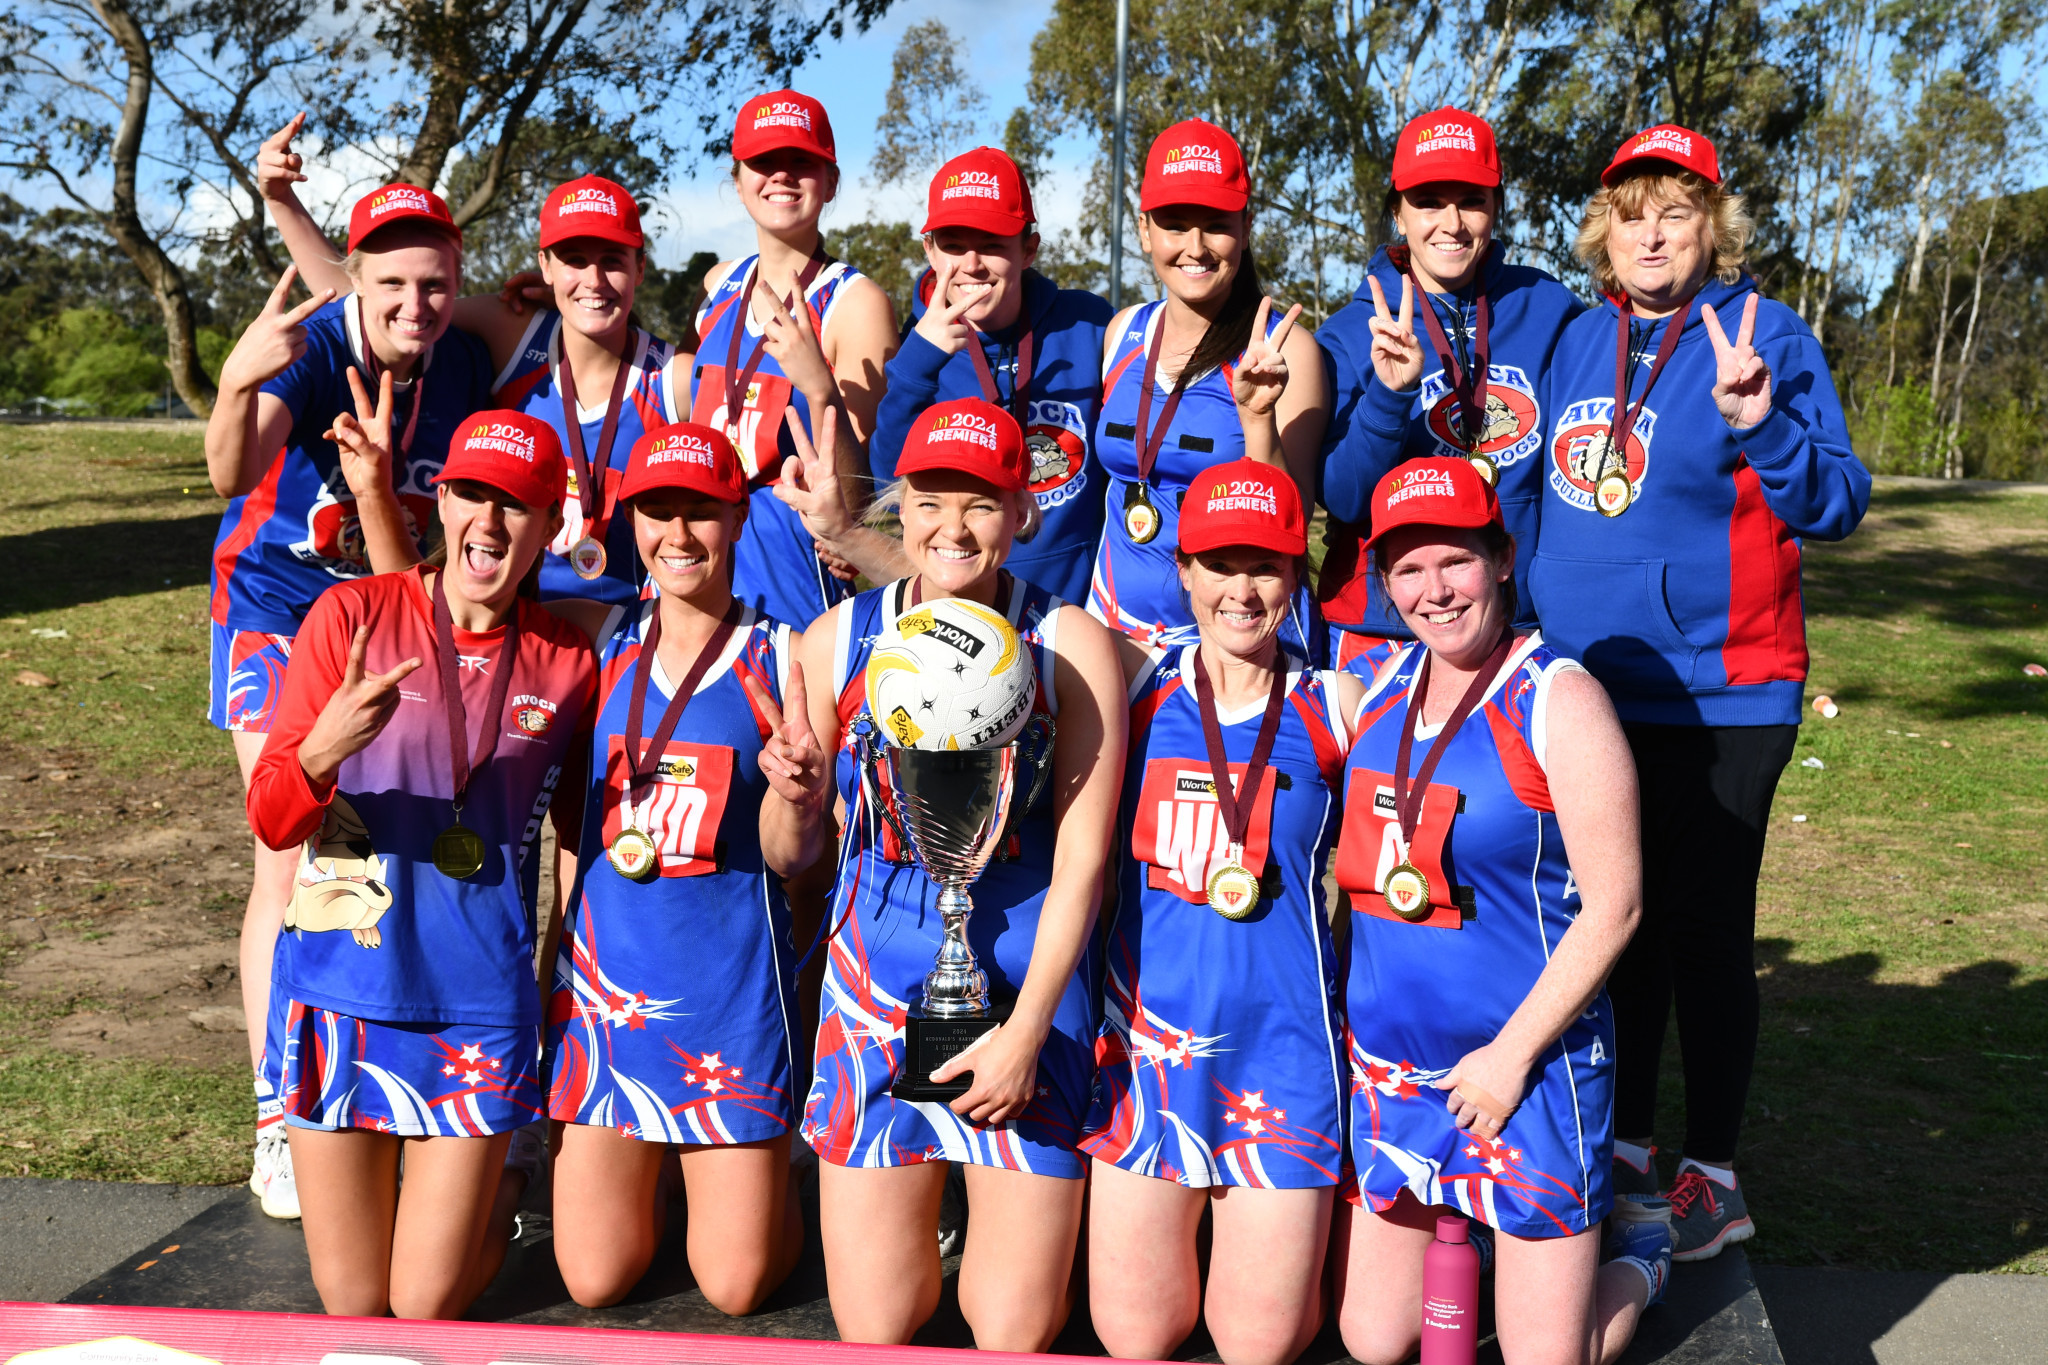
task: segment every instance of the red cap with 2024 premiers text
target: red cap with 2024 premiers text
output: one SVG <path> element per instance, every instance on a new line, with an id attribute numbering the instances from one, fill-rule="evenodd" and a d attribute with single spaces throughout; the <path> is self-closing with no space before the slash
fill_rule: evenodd
<path id="1" fill-rule="evenodd" d="M 1371 535 L 1367 545 L 1374 545 L 1395 528 L 1412 525 L 1465 529 L 1502 524 L 1502 514 L 1496 493 L 1471 462 L 1458 456 L 1414 459 L 1396 467 L 1379 482 L 1371 506 Z"/>
<path id="2" fill-rule="evenodd" d="M 963 398 L 933 405 L 915 418 L 897 464 L 898 475 L 930 470 L 949 470 L 967 474 L 1010 493 L 1028 486 L 1030 462 L 1022 430 L 1010 413 L 980 398 Z"/>
<path id="3" fill-rule="evenodd" d="M 628 469 L 618 496 L 625 501 L 656 489 L 672 488 L 694 491 L 727 503 L 739 503 L 746 495 L 745 477 L 731 442 L 723 432 L 701 424 L 686 422 L 660 426 L 642 436 L 632 448 Z"/>
<path id="4" fill-rule="evenodd" d="M 447 235 L 460 244 L 462 236 L 445 203 L 438 195 L 410 184 L 400 183 L 385 186 L 358 199 L 351 210 L 347 246 L 349 252 L 357 251 L 374 232 L 401 222 L 412 222 Z"/>
<path id="5" fill-rule="evenodd" d="M 1167 128 L 1150 144 L 1141 191 L 1141 210 L 1148 212 L 1170 205 L 1195 205 L 1231 212 L 1243 210 L 1250 199 L 1248 175 L 1241 149 L 1228 132 L 1206 120 L 1190 119 Z"/>
<path id="6" fill-rule="evenodd" d="M 629 192 L 615 182 L 593 175 L 571 180 L 550 190 L 541 208 L 539 244 L 543 249 L 572 238 L 595 238 L 631 248 L 642 248 L 645 244 L 638 208 Z"/>
<path id="7" fill-rule="evenodd" d="M 446 460 L 435 484 L 465 479 L 495 487 L 530 508 L 550 507 L 564 499 L 567 480 L 566 464 L 557 435 L 549 424 L 522 412 L 488 409 L 464 419 L 456 437 L 450 441 Z"/>
<path id="8" fill-rule="evenodd" d="M 1001 236 L 1017 236 L 1033 229 L 1035 213 L 1028 185 L 1012 158 L 1000 149 L 983 146 L 953 158 L 940 167 L 929 185 L 927 218 L 920 232 L 928 234 L 948 226 L 977 229 Z"/>
<path id="9" fill-rule="evenodd" d="M 1453 182 L 1492 187 L 1501 184 L 1500 162 L 1492 128 L 1485 121 L 1462 110 L 1447 106 L 1416 117 L 1405 126 L 1396 143 L 1391 172 L 1392 187 L 1398 191 L 1433 182 Z"/>
<path id="10" fill-rule="evenodd" d="M 1643 169 L 1637 162 L 1656 162 L 1694 172 L 1717 186 L 1721 179 L 1716 150 L 1712 142 L 1703 135 L 1674 124 L 1662 124 L 1644 130 L 1626 140 L 1617 151 L 1601 177 L 1603 185 L 1611 186 L 1635 171 Z"/>
<path id="11" fill-rule="evenodd" d="M 1299 492 L 1285 471 L 1246 458 L 1206 469 L 1191 480 L 1180 510 L 1178 548 L 1185 553 L 1197 553 L 1238 546 L 1253 546 L 1277 550 L 1290 556 L 1306 553 L 1306 523 Z"/>
<path id="12" fill-rule="evenodd" d="M 732 156 L 742 161 L 780 149 L 795 149 L 808 152 L 836 165 L 837 161 L 833 132 L 823 103 L 812 97 L 793 90 L 776 90 L 746 101 L 739 113 L 732 142 Z"/>

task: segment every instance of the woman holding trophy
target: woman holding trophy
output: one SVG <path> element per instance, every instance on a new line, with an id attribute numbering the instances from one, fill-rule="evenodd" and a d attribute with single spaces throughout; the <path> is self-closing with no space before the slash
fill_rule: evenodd
<path id="1" fill-rule="evenodd" d="M 1121 673 L 1108 631 L 1078 607 L 1013 578 L 1001 565 L 1037 519 L 1023 431 L 1006 410 L 972 397 L 939 404 L 919 415 L 897 465 L 901 483 L 876 501 L 899 506 L 910 576 L 836 606 L 809 629 L 796 652 L 810 688 L 810 724 L 824 750 L 838 753 L 838 788 L 847 810 L 832 916 L 815 1070 L 802 1131 L 821 1159 L 822 1232 L 832 1308 L 844 1340 L 904 1343 L 937 1307 L 942 1276 L 936 1233 L 947 1162 L 964 1162 L 972 1214 L 959 1279 L 960 1306 L 982 1349 L 1044 1350 L 1071 1310 L 1071 1272 L 1082 1212 L 1084 1162 L 1077 1150 L 1092 1080 L 1092 974 L 1085 960 L 1109 852 L 1126 737 Z M 958 885 L 942 886 L 922 833 L 906 840 L 898 816 L 878 809 L 875 755 L 902 754 L 931 731 L 908 713 L 952 709 L 959 693 L 941 676 L 921 704 L 877 715 L 869 700 L 919 645 L 954 637 L 983 671 L 1028 657 L 1037 678 L 1014 718 L 1044 736 L 1057 726 L 1045 799 L 1033 806 L 1026 778 L 984 820 L 972 916 L 961 934 Z M 999 1022 L 941 1066 L 909 1061 L 923 1024 L 962 1011 L 923 984 L 942 954 L 979 981 Z M 984 744 L 970 734 L 955 752 L 910 755 L 964 765 Z M 951 1103 L 917 1096 L 950 1081 L 966 1087 Z M 876 746 L 877 728 L 898 748 Z"/>

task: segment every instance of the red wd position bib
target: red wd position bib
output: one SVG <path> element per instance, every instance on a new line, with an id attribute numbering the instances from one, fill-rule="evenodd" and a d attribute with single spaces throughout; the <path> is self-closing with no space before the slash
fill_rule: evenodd
<path id="1" fill-rule="evenodd" d="M 1153 759 L 1147 762 L 1137 810 L 1132 846 L 1135 859 L 1148 865 L 1148 884 L 1155 889 L 1168 890 L 1192 904 L 1207 904 L 1210 878 L 1228 864 L 1229 834 L 1219 814 L 1214 781 L 1207 765 L 1199 760 Z M 1241 864 L 1255 876 L 1262 874 L 1268 854 L 1277 773 L 1269 768 L 1263 773 L 1244 842 Z M 1242 781 L 1247 764 L 1230 764 L 1233 791 Z"/>
<path id="2" fill-rule="evenodd" d="M 689 420 L 724 432 L 732 440 L 750 484 L 772 482 L 780 475 L 782 460 L 779 443 L 792 390 L 789 379 L 784 375 L 755 373 L 748 379 L 737 414 L 729 413 L 725 397 L 727 370 L 720 364 L 703 365 Z"/>
<path id="3" fill-rule="evenodd" d="M 1334 870 L 1338 887 L 1349 894 L 1352 909 L 1398 923 L 1461 930 L 1464 917 L 1442 865 L 1444 846 L 1461 799 L 1457 788 L 1433 782 L 1426 788 L 1413 840 L 1404 840 L 1395 804 L 1393 775 L 1354 767 L 1347 783 L 1344 822 Z M 1427 889 L 1389 883 L 1389 876 L 1404 865 L 1424 874 Z M 1430 911 L 1426 916 L 1417 913 L 1425 899 Z M 1401 904 L 1405 914 L 1396 912 L 1390 900 Z"/>
<path id="4" fill-rule="evenodd" d="M 608 745 L 603 803 L 603 847 L 610 847 L 627 825 L 644 832 L 653 841 L 659 855 L 660 877 L 698 876 L 719 870 L 717 837 L 733 779 L 734 752 L 730 747 L 677 741 L 668 743 L 649 780 L 643 779 L 629 810 L 623 810 L 629 779 L 623 736 L 614 734 Z"/>

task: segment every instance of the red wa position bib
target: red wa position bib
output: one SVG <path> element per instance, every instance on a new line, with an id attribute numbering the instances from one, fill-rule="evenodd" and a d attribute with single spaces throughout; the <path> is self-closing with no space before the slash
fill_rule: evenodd
<path id="1" fill-rule="evenodd" d="M 641 784 L 639 799 L 624 809 L 628 774 L 623 736 L 613 734 L 608 745 L 601 848 L 609 848 L 627 824 L 649 835 L 659 853 L 661 877 L 697 876 L 719 871 L 720 860 L 718 834 L 734 774 L 735 751 L 730 747 L 671 741 L 659 763 L 655 780 Z"/>
<path id="2" fill-rule="evenodd" d="M 725 365 L 703 362 L 697 379 L 690 420 L 722 431 L 732 440 L 750 484 L 772 483 L 779 477 L 782 465 L 780 438 L 793 389 L 787 376 L 756 372 L 749 380 L 737 415 L 727 413 Z"/>
<path id="3" fill-rule="evenodd" d="M 1393 775 L 1357 767 L 1351 771 L 1345 797 L 1345 813 L 1335 866 L 1337 887 L 1349 894 L 1352 908 L 1392 922 L 1461 930 L 1464 914 L 1442 866 L 1444 846 L 1460 803 L 1457 787 L 1433 782 L 1426 788 L 1413 842 L 1404 840 L 1395 804 Z M 1428 916 L 1411 918 L 1396 913 L 1387 900 L 1389 875 L 1405 864 L 1422 873 L 1427 882 Z M 1402 894 L 1404 888 L 1397 884 L 1393 893 Z"/>
<path id="4" fill-rule="evenodd" d="M 1229 834 L 1219 813 L 1214 780 L 1205 760 L 1157 758 L 1147 761 L 1132 838 L 1133 857 L 1148 865 L 1148 887 L 1169 891 L 1192 904 L 1207 905 L 1209 880 L 1230 862 Z M 1269 766 L 1264 772 L 1256 795 L 1240 863 L 1256 877 L 1262 875 L 1269 850 L 1273 804 L 1279 773 Z M 1247 764 L 1229 764 L 1233 790 L 1242 782 Z"/>

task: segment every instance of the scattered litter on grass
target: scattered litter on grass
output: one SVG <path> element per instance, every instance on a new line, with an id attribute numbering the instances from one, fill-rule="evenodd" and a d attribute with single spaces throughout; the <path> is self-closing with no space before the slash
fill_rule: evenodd
<path id="1" fill-rule="evenodd" d="M 1832 719 L 1838 716 L 1840 708 L 1829 695 L 1824 694 L 1814 697 L 1812 704 L 1812 709 L 1826 718 Z"/>
<path id="2" fill-rule="evenodd" d="M 1900 732 L 1894 729 L 1886 729 L 1885 734 L 1896 736 L 1900 734 Z"/>
<path id="3" fill-rule="evenodd" d="M 2038 663 L 2029 663 L 2023 666 L 2023 674 L 2034 677 L 2048 677 L 2048 668 Z"/>
<path id="4" fill-rule="evenodd" d="M 1952 845 L 1957 848 L 1969 849 L 1973 847 L 1973 844 L 1969 842 L 1959 841 Z"/>
<path id="5" fill-rule="evenodd" d="M 34 670 L 21 670 L 13 677 L 16 684 L 33 688 L 55 687 L 57 683 L 54 678 Z"/>
<path id="6" fill-rule="evenodd" d="M 1820 770 L 1826 768 L 1824 762 L 1819 758 L 1810 756 L 1802 761 L 1801 766 L 1806 768 Z"/>
<path id="7" fill-rule="evenodd" d="M 58 628 L 38 627 L 31 629 L 30 635 L 47 640 L 69 639 L 68 630 Z"/>
<path id="8" fill-rule="evenodd" d="M 1906 732 L 1905 737 L 1912 738 L 1920 738 L 1922 735 L 1918 732 Z"/>
<path id="9" fill-rule="evenodd" d="M 1989 1058 L 2008 1060 L 2022 1060 L 2035 1061 L 2042 1060 L 2041 1056 L 2025 1054 L 2013 1054 L 1989 1051 L 1984 1051 L 1980 1054 Z"/>
<path id="10" fill-rule="evenodd" d="M 1792 823 L 1805 823 L 1809 820 L 1805 814 L 1796 814 L 1791 817 Z"/>
<path id="11" fill-rule="evenodd" d="M 1947 749 L 1951 749 L 1955 746 L 1949 741 L 1944 740 L 1940 742 L 1940 747 Z"/>
<path id="12" fill-rule="evenodd" d="M 28 623 L 27 618 L 15 617 L 4 618 L 4 624 L 18 626 L 26 626 Z"/>

